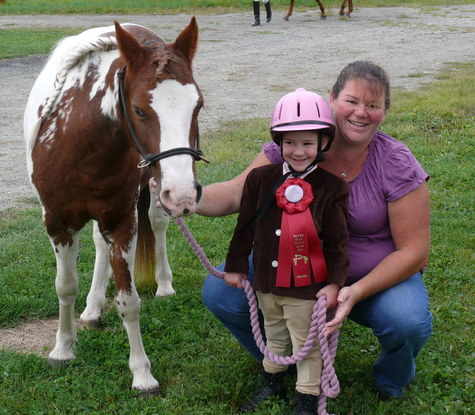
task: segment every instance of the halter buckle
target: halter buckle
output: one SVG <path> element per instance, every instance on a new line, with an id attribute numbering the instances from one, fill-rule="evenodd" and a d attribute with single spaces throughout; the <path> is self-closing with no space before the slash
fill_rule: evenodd
<path id="1" fill-rule="evenodd" d="M 137 164 L 137 168 L 140 169 L 146 168 L 151 166 L 152 163 L 148 160 L 143 159 Z"/>

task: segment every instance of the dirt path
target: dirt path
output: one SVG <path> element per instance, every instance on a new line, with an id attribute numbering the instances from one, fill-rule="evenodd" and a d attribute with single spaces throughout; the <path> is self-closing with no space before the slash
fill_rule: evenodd
<path id="1" fill-rule="evenodd" d="M 202 89 L 207 104 L 200 116 L 200 126 L 203 131 L 216 128 L 224 121 L 269 116 L 273 103 L 285 92 L 300 86 L 326 94 L 337 73 L 345 64 L 358 59 L 369 59 L 380 64 L 388 71 L 394 87 L 413 89 L 428 81 L 447 64 L 453 62 L 475 62 L 475 5 L 420 9 L 406 8 L 357 8 L 350 19 L 338 18 L 336 9 L 332 9 L 327 20 L 320 20 L 317 9 L 305 12 L 297 11 L 288 23 L 282 20 L 283 11 L 275 11 L 273 22 L 256 28 L 251 27 L 251 12 L 210 16 L 198 16 L 200 31 L 200 45 L 194 67 L 196 79 Z M 22 115 L 29 91 L 46 58 L 42 55 L 26 58 L 0 61 L 0 186 L 1 190 L 0 209 L 29 205 L 33 194 L 27 181 L 22 135 Z M 190 16 L 184 15 L 135 16 L 20 16 L 0 16 L 0 29 L 23 27 L 53 27 L 57 25 L 86 28 L 113 24 L 113 20 L 138 23 L 147 26 L 167 41 L 173 41 L 181 29 L 188 23 Z M 0 330 L 0 346 L 44 354 L 54 340 L 55 320 L 46 322 L 33 322 L 16 329 Z"/>

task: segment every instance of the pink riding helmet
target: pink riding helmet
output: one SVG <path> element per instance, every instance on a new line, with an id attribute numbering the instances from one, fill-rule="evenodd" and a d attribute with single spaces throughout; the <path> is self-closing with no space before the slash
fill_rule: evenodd
<path id="1" fill-rule="evenodd" d="M 302 87 L 292 92 L 285 95 L 277 102 L 273 112 L 270 129 L 273 140 L 280 145 L 280 134 L 275 133 L 289 131 L 312 130 L 327 129 L 327 131 L 321 131 L 333 138 L 335 127 L 335 123 L 333 119 L 331 108 L 324 98 L 317 94 L 306 90 Z"/>

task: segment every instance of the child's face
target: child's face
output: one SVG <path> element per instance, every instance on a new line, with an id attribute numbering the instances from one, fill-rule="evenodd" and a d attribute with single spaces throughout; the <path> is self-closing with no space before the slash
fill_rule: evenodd
<path id="1" fill-rule="evenodd" d="M 288 132 L 284 132 L 282 136 L 282 152 L 283 158 L 295 171 L 300 172 L 304 171 L 315 159 L 317 155 L 318 145 L 318 136 L 316 131 L 290 131 Z M 324 140 L 322 144 L 325 144 L 325 137 L 322 137 Z"/>

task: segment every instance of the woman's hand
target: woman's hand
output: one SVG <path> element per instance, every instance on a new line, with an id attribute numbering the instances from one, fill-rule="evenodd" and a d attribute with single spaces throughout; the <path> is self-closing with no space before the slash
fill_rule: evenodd
<path id="1" fill-rule="evenodd" d="M 245 274 L 235 273 L 225 273 L 224 275 L 224 279 L 227 284 L 233 287 L 238 288 L 243 288 L 242 281 L 248 278 Z"/>
<path id="2" fill-rule="evenodd" d="M 347 317 L 350 313 L 355 304 L 359 301 L 359 295 L 355 287 L 351 286 L 347 286 L 342 288 L 339 292 L 337 298 L 337 308 L 334 316 L 332 320 L 326 323 L 325 328 L 325 335 L 329 335 L 340 328 Z"/>

